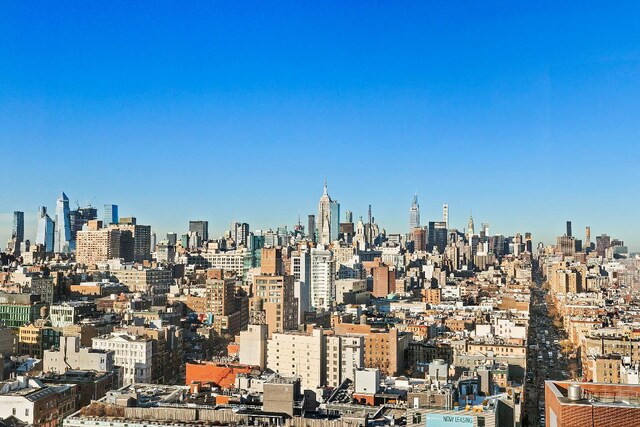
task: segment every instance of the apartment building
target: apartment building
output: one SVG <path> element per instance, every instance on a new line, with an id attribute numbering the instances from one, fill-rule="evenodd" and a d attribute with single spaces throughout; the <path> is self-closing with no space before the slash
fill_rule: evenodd
<path id="1" fill-rule="evenodd" d="M 267 368 L 284 376 L 300 376 L 302 388 L 313 390 L 324 385 L 326 364 L 325 357 L 325 336 L 322 329 L 313 329 L 308 333 L 298 332 L 274 333 L 268 341 L 267 348 Z"/>

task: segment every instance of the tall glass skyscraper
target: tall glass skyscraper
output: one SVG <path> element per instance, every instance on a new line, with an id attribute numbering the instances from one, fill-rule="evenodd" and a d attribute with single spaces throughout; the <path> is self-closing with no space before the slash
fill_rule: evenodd
<path id="1" fill-rule="evenodd" d="M 339 236 L 339 230 L 340 208 L 340 204 L 336 201 L 332 199 L 330 206 L 330 224 L 331 222 L 330 229 L 331 241 L 338 240 Z"/>
<path id="2" fill-rule="evenodd" d="M 13 219 L 12 238 L 13 239 L 20 243 L 24 241 L 24 212 L 18 211 L 14 211 L 13 215 Z"/>
<path id="3" fill-rule="evenodd" d="M 54 242 L 55 246 L 54 253 L 67 253 L 75 249 L 75 242 L 72 241 L 71 233 L 69 199 L 63 191 L 57 199 L 55 218 L 55 238 Z"/>
<path id="4" fill-rule="evenodd" d="M 39 207 L 39 215 L 37 229 L 36 243 L 44 246 L 46 252 L 53 252 L 54 248 L 54 236 L 55 232 L 54 227 L 54 222 L 47 213 L 46 207 Z"/>
<path id="5" fill-rule="evenodd" d="M 118 205 L 110 204 L 105 204 L 104 209 L 103 226 L 106 227 L 110 224 L 116 224 L 119 222 L 118 209 Z"/>
<path id="6" fill-rule="evenodd" d="M 11 238 L 8 247 L 14 254 L 19 255 L 21 251 L 21 246 L 24 240 L 24 212 L 18 211 L 14 211 L 13 216 L 13 224 Z"/>

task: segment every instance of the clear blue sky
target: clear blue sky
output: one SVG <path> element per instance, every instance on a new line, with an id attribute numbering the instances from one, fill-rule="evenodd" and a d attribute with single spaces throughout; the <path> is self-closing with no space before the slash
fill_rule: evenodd
<path id="1" fill-rule="evenodd" d="M 474 2 L 364 2 L 360 1 L 260 2 L 31 2 L 7 1 L 0 3 L 0 137 L 2 185 L 0 211 L 0 246 L 9 238 L 12 210 L 26 211 L 27 236 L 34 237 L 36 207 L 45 204 L 53 211 L 57 194 L 64 189 L 72 201 L 120 204 L 121 215 L 134 215 L 161 233 L 186 230 L 188 219 L 209 219 L 214 235 L 223 231 L 233 219 L 248 221 L 253 229 L 289 224 L 316 211 L 325 175 L 331 195 L 358 218 L 371 202 L 377 221 L 389 231 L 406 231 L 412 194 L 418 190 L 423 221 L 440 218 L 442 203 L 449 202 L 452 226 L 464 226 L 471 209 L 476 223 L 490 222 L 494 233 L 534 232 L 534 239 L 547 242 L 564 230 L 564 220 L 573 219 L 575 234 L 582 235 L 584 226 L 622 238 L 634 249 L 640 249 L 639 209 L 640 147 L 640 2 Z"/>

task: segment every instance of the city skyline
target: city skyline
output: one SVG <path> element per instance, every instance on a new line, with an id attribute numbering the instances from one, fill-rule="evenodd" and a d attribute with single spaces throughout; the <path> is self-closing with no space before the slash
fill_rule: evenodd
<path id="1" fill-rule="evenodd" d="M 584 241 L 587 226 L 591 228 L 592 243 L 597 235 L 605 234 L 624 241 L 631 252 L 640 251 L 640 244 L 636 241 L 630 240 L 623 234 L 617 234 L 612 231 L 615 227 L 603 228 L 595 227 L 589 222 L 572 218 L 559 218 L 548 229 L 547 233 L 540 232 L 524 224 L 520 227 L 509 229 L 488 217 L 477 216 L 474 209 L 460 210 L 449 204 L 449 228 L 467 233 L 470 210 L 477 224 L 488 223 L 491 227 L 491 235 L 513 236 L 518 233 L 532 232 L 534 244 L 541 242 L 547 245 L 556 244 L 556 237 L 566 234 L 566 221 L 570 221 L 573 227 L 573 236 Z M 280 226 L 287 226 L 289 231 L 293 231 L 293 227 L 298 221 L 298 213 L 289 215 L 290 220 L 284 221 L 267 222 L 264 218 L 265 210 L 258 212 L 251 212 L 243 216 L 240 211 L 235 216 L 227 218 L 216 218 L 211 215 L 191 215 L 187 212 L 176 213 L 175 217 L 185 218 L 185 221 L 174 221 L 175 228 L 165 225 L 156 225 L 153 216 L 146 215 L 141 216 L 117 203 L 113 203 L 120 209 L 120 218 L 136 217 L 139 222 L 151 225 L 152 232 L 156 233 L 158 242 L 164 240 L 167 234 L 174 232 L 179 236 L 189 232 L 189 221 L 209 221 L 209 239 L 220 238 L 228 231 L 232 222 L 239 221 L 249 223 L 250 231 L 259 230 L 265 231 L 269 229 L 275 230 Z M 415 197 L 419 196 L 420 204 L 421 227 L 426 228 L 429 221 L 442 221 L 442 206 L 444 202 L 425 203 L 419 193 L 414 192 L 404 206 L 404 213 L 387 221 L 386 215 L 381 219 L 377 214 L 376 204 L 372 204 L 373 216 L 377 224 L 389 234 L 409 234 L 410 211 Z M 35 242 L 38 212 L 24 211 L 24 218 L 25 239 Z M 13 212 L 21 209 L 16 209 L 0 215 L 0 242 L 5 242 L 10 238 L 13 221 Z M 353 209 L 347 201 L 347 207 L 341 204 L 340 222 L 344 222 L 347 210 L 353 212 L 353 222 L 356 223 L 360 217 L 367 223 L 367 206 L 361 210 Z M 300 218 L 306 218 L 307 214 L 317 215 L 317 201 L 305 211 L 300 210 Z M 100 203 L 91 206 L 98 209 L 98 217 L 102 220 L 104 205 Z M 92 203 L 76 203 L 71 209 L 88 206 Z M 403 209 L 398 205 L 394 205 L 394 213 Z M 316 200 L 322 196 L 322 191 L 317 195 Z M 329 195 L 333 194 L 329 183 Z M 48 207 L 45 202 L 38 205 Z M 386 224 L 397 224 L 393 228 Z M 303 221 L 305 230 L 308 225 Z M 3 232 L 7 226 L 9 231 Z M 253 218 L 253 222 L 246 218 Z"/>

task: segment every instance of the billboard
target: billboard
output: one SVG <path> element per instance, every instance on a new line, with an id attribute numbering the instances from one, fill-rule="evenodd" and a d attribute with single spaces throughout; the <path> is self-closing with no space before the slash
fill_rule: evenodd
<path id="1" fill-rule="evenodd" d="M 426 427 L 474 427 L 474 417 L 467 415 L 458 415 L 430 414 L 426 414 Z"/>

